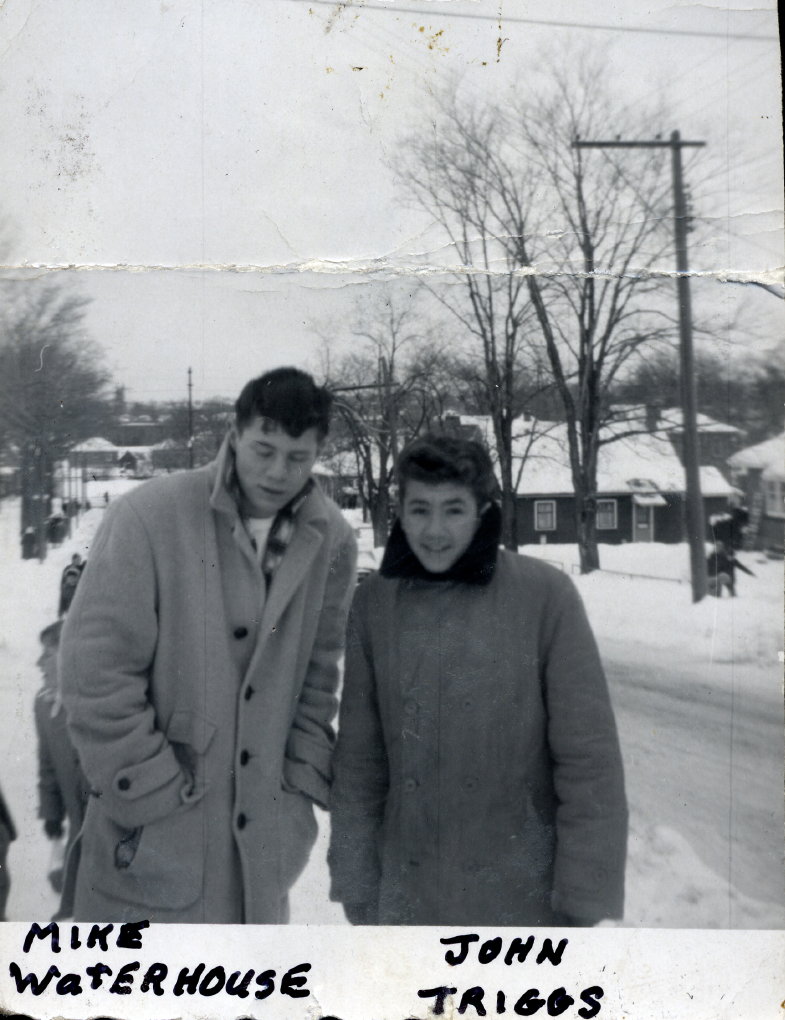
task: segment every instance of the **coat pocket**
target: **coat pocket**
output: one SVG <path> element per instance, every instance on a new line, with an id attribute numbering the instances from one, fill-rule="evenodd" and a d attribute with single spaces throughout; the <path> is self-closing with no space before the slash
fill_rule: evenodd
<path id="1" fill-rule="evenodd" d="M 88 813 L 81 835 L 80 879 L 120 905 L 133 904 L 166 910 L 181 909 L 193 904 L 201 894 L 203 885 L 205 848 L 204 813 L 200 804 L 183 806 L 167 817 L 134 829 L 123 828 L 108 818 L 97 803 L 88 805 Z"/>
<path id="2" fill-rule="evenodd" d="M 285 892 L 291 888 L 304 869 L 307 863 L 318 834 L 318 825 L 315 817 L 313 803 L 310 798 L 298 792 L 288 792 L 282 788 L 278 800 L 279 872 L 281 889 Z"/>
<path id="3" fill-rule="evenodd" d="M 191 778 L 193 785 L 188 800 L 193 801 L 201 798 L 205 792 L 204 769 L 204 758 L 215 734 L 217 727 L 198 712 L 179 710 L 174 712 L 166 728 L 166 734 L 178 762 L 185 773 Z"/>

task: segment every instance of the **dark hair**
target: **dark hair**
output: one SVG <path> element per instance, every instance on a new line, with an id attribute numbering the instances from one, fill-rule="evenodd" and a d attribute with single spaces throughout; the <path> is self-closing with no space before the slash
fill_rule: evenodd
<path id="1" fill-rule="evenodd" d="M 58 620 L 46 626 L 40 633 L 39 637 L 40 643 L 46 647 L 56 647 L 59 645 L 61 632 L 63 624 L 63 620 Z"/>
<path id="2" fill-rule="evenodd" d="M 401 501 L 403 500 L 407 481 L 414 480 L 429 484 L 452 483 L 460 484 L 470 488 L 480 508 L 492 499 L 498 489 L 490 457 L 485 447 L 478 441 L 459 438 L 451 435 L 432 433 L 411 442 L 401 453 L 397 466 L 397 477 Z"/>
<path id="3" fill-rule="evenodd" d="M 241 431 L 256 417 L 261 417 L 280 427 L 292 437 L 297 438 L 309 428 L 315 428 L 320 439 L 324 438 L 329 430 L 329 421 L 332 396 L 326 388 L 317 386 L 309 374 L 291 366 L 270 371 L 246 383 L 235 404 L 235 418 L 237 427 Z"/>

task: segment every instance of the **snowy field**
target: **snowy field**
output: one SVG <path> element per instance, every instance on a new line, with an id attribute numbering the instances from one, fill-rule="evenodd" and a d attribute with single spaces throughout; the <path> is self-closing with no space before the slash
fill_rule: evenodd
<path id="1" fill-rule="evenodd" d="M 602 571 L 583 578 L 577 572 L 577 550 L 570 546 L 529 546 L 519 551 L 546 559 L 571 575 L 581 591 L 607 666 L 623 748 L 631 813 L 625 925 L 658 927 L 785 928 L 782 846 L 783 815 L 782 635 L 782 563 L 751 553 L 740 557 L 758 576 L 738 575 L 738 597 L 691 602 L 687 547 L 652 544 L 601 546 Z M 59 575 L 74 551 L 89 558 L 91 538 L 103 515 L 103 493 L 114 496 L 137 483 L 125 479 L 97 482 L 87 494 L 95 508 L 82 516 L 77 530 L 41 564 L 19 558 L 18 500 L 0 501 L 0 774 L 0 780 L 20 833 L 9 858 L 13 885 L 7 914 L 13 920 L 48 918 L 57 907 L 45 878 L 50 850 L 36 816 L 36 765 L 32 702 L 40 681 L 37 673 L 38 631 L 56 617 Z M 291 897 L 293 923 L 342 923 L 342 911 L 327 900 L 326 848 L 329 822 L 320 812 L 320 838 L 311 862 Z"/>

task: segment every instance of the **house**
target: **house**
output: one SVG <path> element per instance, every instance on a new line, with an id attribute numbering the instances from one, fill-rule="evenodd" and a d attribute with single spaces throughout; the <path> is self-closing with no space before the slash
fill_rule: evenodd
<path id="1" fill-rule="evenodd" d="M 110 476 L 117 464 L 117 458 L 121 451 L 112 443 L 101 437 L 90 437 L 70 449 L 68 459 L 72 466 L 78 468 L 84 473 L 91 475 L 97 478 L 106 478 Z"/>
<path id="2" fill-rule="evenodd" d="M 783 548 L 785 520 L 785 432 L 777 436 L 737 452 L 727 459 L 734 483 L 742 492 L 749 511 L 749 518 L 745 543 L 752 548 Z"/>
<path id="3" fill-rule="evenodd" d="M 321 461 L 317 461 L 313 466 L 312 470 L 312 474 L 317 481 L 322 491 L 334 501 L 338 502 L 340 497 L 340 480 L 331 467 Z"/>
<path id="4" fill-rule="evenodd" d="M 685 540 L 685 476 L 683 467 L 666 432 L 642 433 L 623 436 L 601 446 L 598 458 L 596 512 L 597 537 L 600 542 L 613 543 L 636 541 L 681 542 Z M 516 521 L 519 544 L 577 542 L 572 477 L 569 462 L 566 425 L 554 422 L 546 432 L 542 423 L 531 423 L 541 431 L 534 438 L 522 436 L 515 441 L 519 450 L 530 445 L 517 486 Z M 709 519 L 716 514 L 725 512 L 735 491 L 715 466 L 700 467 L 700 475 L 707 539 L 710 535 Z"/>
<path id="5" fill-rule="evenodd" d="M 189 465 L 189 451 L 187 446 L 170 438 L 157 443 L 150 448 L 152 465 L 154 472 L 169 472 L 187 469 Z"/>
<path id="6" fill-rule="evenodd" d="M 136 419 L 127 414 L 122 414 L 112 430 L 111 437 L 116 445 L 123 448 L 139 446 L 152 446 L 164 440 L 168 431 L 168 422 L 154 419 L 148 414 L 140 414 Z"/>
<path id="7" fill-rule="evenodd" d="M 666 434 L 683 465 L 684 462 L 684 434 L 683 413 L 680 407 L 661 408 L 653 404 L 641 405 L 615 404 L 611 408 L 614 427 L 625 425 L 632 430 Z M 713 466 L 729 478 L 727 463 L 730 456 L 741 447 L 745 433 L 735 426 L 718 421 L 703 413 L 697 413 L 696 420 L 701 465 Z"/>
<path id="8" fill-rule="evenodd" d="M 642 406 L 625 405 L 617 408 L 616 421 L 605 429 L 606 438 L 615 431 L 619 438 L 602 444 L 598 459 L 596 520 L 598 541 L 610 543 L 634 541 L 680 542 L 685 540 L 685 473 L 679 454 L 680 412 L 671 409 L 653 414 Z M 574 489 L 570 467 L 566 424 L 562 422 L 545 422 L 523 415 L 513 423 L 513 476 L 516 487 L 516 525 L 519 544 L 577 542 L 574 508 Z M 706 464 L 699 469 L 707 537 L 711 537 L 709 518 L 725 511 L 736 491 L 716 465 Z M 498 465 L 490 416 L 455 414 L 448 423 L 456 434 L 483 441 Z M 734 442 L 739 431 L 701 415 L 703 428 L 713 432 L 715 424 L 726 442 Z"/>
<path id="9" fill-rule="evenodd" d="M 118 454 L 117 465 L 122 473 L 129 476 L 139 478 L 147 478 L 153 475 L 153 463 L 152 448 L 148 446 L 127 446 L 118 448 Z"/>

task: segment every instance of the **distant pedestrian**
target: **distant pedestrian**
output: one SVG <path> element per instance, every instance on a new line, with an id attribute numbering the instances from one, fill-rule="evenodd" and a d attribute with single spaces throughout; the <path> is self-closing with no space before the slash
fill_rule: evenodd
<path id="1" fill-rule="evenodd" d="M 728 550 L 734 550 L 742 548 L 749 519 L 749 513 L 745 506 L 739 505 L 731 506 L 730 512 L 714 515 L 710 519 L 712 530 L 712 537 L 715 542 L 722 542 Z"/>
<path id="2" fill-rule="evenodd" d="M 6 921 L 6 908 L 10 887 L 10 876 L 7 863 L 10 844 L 16 837 L 17 833 L 9 810 L 0 789 L 0 921 Z"/>
<path id="3" fill-rule="evenodd" d="M 30 526 L 25 529 L 21 540 L 22 550 L 22 559 L 28 559 L 35 558 L 38 553 L 38 545 L 36 535 L 33 528 Z"/>
<path id="4" fill-rule="evenodd" d="M 46 533 L 47 541 L 53 545 L 60 545 L 64 540 L 66 533 L 66 519 L 61 513 L 54 513 L 46 520 Z"/>
<path id="5" fill-rule="evenodd" d="M 44 628 L 40 635 L 42 650 L 37 663 L 42 673 L 44 684 L 35 697 L 34 714 L 38 743 L 38 816 L 43 820 L 45 835 L 52 841 L 61 840 L 66 833 L 64 823 L 67 823 L 67 837 L 63 854 L 66 859 L 81 827 L 89 794 L 89 786 L 83 774 L 67 729 L 65 713 L 60 700 L 57 673 L 57 657 L 62 621 L 58 621 Z M 72 891 L 64 888 L 61 869 L 59 874 L 50 872 L 50 880 L 56 892 L 62 893 L 61 905 L 55 919 L 70 916 L 72 912 Z"/>
<path id="6" fill-rule="evenodd" d="M 109 492 L 105 491 L 103 495 L 104 502 L 105 506 L 108 506 L 110 499 Z"/>
<path id="7" fill-rule="evenodd" d="M 58 611 L 58 616 L 62 617 L 68 611 L 86 563 L 82 559 L 80 555 L 75 553 L 61 575 L 60 592 Z"/>
<path id="8" fill-rule="evenodd" d="M 734 597 L 736 593 L 735 572 L 736 568 L 755 578 L 755 573 L 748 568 L 736 557 L 733 549 L 721 541 L 716 541 L 714 549 L 707 559 L 707 570 L 709 582 L 709 594 L 718 597 L 722 597 L 723 591 L 727 589 L 730 597 Z"/>

